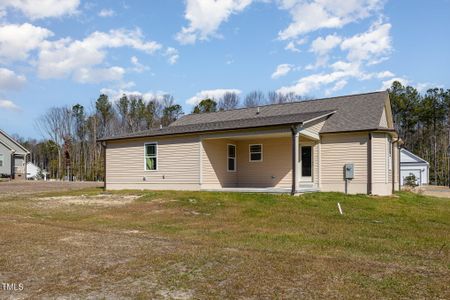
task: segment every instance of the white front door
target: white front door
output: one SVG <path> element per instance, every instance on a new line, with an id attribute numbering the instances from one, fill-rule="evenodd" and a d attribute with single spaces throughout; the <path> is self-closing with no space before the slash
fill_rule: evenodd
<path id="1" fill-rule="evenodd" d="M 312 182 L 313 158 L 312 146 L 301 146 L 300 149 L 300 181 L 303 182 Z"/>

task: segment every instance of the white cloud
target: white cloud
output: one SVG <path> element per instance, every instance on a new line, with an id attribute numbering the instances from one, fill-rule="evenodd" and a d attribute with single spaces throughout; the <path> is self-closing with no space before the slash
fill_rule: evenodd
<path id="1" fill-rule="evenodd" d="M 148 101 L 156 99 L 160 101 L 162 100 L 164 95 L 168 93 L 163 91 L 151 92 L 153 91 L 146 92 L 142 92 L 135 90 L 134 91 L 125 89 L 118 89 L 104 88 L 100 90 L 101 95 L 102 94 L 106 94 L 113 101 L 118 101 L 124 94 L 128 96 L 132 96 L 141 98 L 145 101 L 148 102 Z"/>
<path id="2" fill-rule="evenodd" d="M 95 32 L 91 34 L 83 40 L 73 40 L 69 38 L 62 39 L 55 41 L 46 41 L 42 43 L 38 60 L 38 73 L 41 78 L 63 78 L 71 76 L 76 80 L 80 82 L 98 82 L 94 76 L 99 76 L 99 78 L 106 80 L 117 80 L 121 79 L 125 69 L 119 67 L 103 68 L 99 68 L 95 66 L 103 64 L 107 54 L 106 50 L 109 48 L 130 47 L 151 54 L 163 47 L 159 43 L 152 41 L 145 41 L 140 30 L 129 30 L 119 29 L 117 30 L 112 30 L 107 33 L 103 32 Z"/>
<path id="3" fill-rule="evenodd" d="M 0 68 L 0 90 L 12 90 L 21 88 L 26 82 L 26 80 L 25 76 L 21 75 L 17 75 L 15 72 L 5 68 Z"/>
<path id="4" fill-rule="evenodd" d="M 380 79 L 392 77 L 396 76 L 395 75 L 395 74 L 389 71 L 384 71 L 376 73 L 376 77 Z"/>
<path id="5" fill-rule="evenodd" d="M 29 52 L 39 47 L 45 39 L 53 35 L 52 32 L 44 28 L 35 26 L 31 24 L 25 23 L 20 25 L 12 24 L 0 25 L 0 62 L 5 63 L 20 60 L 24 60 L 28 58 Z"/>
<path id="6" fill-rule="evenodd" d="M 305 70 L 314 70 L 327 65 L 329 60 L 329 56 L 327 55 L 322 55 L 324 56 L 319 56 L 314 64 L 308 64 L 306 67 L 305 65 Z"/>
<path id="7" fill-rule="evenodd" d="M 21 11 L 25 16 L 31 19 L 40 19 L 50 17 L 60 17 L 65 15 L 69 15 L 77 13 L 77 9 L 80 3 L 80 0 L 14 0 L 2 0 L 0 4 L 0 10 L 4 11 L 7 9 L 13 9 Z"/>
<path id="8" fill-rule="evenodd" d="M 340 80 L 336 82 L 332 88 L 326 90 L 325 93 L 327 96 L 332 94 L 332 93 L 336 92 L 340 90 L 346 86 L 348 82 L 347 80 Z"/>
<path id="9" fill-rule="evenodd" d="M 436 87 L 439 88 L 445 88 L 442 85 L 429 83 L 430 82 L 425 82 L 423 83 L 417 83 L 415 87 L 416 88 L 418 92 L 423 93 L 421 92 L 426 92 L 428 89 Z"/>
<path id="10" fill-rule="evenodd" d="M 392 49 L 390 33 L 391 24 L 387 23 L 386 24 L 374 23 L 368 31 L 346 39 L 341 44 L 341 49 L 348 51 L 347 58 L 351 61 L 361 61 L 365 60 L 369 62 L 372 62 L 381 56 L 384 56 L 390 53 Z"/>
<path id="11" fill-rule="evenodd" d="M 286 75 L 292 70 L 293 66 L 290 64 L 282 64 L 278 65 L 275 71 L 271 76 L 272 79 L 276 79 Z"/>
<path id="12" fill-rule="evenodd" d="M 285 47 L 284 49 L 287 50 L 294 52 L 301 52 L 301 50 L 297 47 L 304 44 L 308 41 L 307 40 L 306 38 L 302 38 L 302 39 L 294 41 L 290 41 Z"/>
<path id="13" fill-rule="evenodd" d="M 340 28 L 345 25 L 368 17 L 381 8 L 385 0 L 348 0 L 344 1 L 328 0 L 280 0 L 279 5 L 281 9 L 288 10 L 292 18 L 292 23 L 285 29 L 279 32 L 279 38 L 283 40 L 291 39 L 303 34 L 326 28 Z"/>
<path id="14" fill-rule="evenodd" d="M 115 11 L 111 9 L 102 9 L 98 14 L 98 16 L 103 17 L 111 17 L 115 15 Z"/>
<path id="15" fill-rule="evenodd" d="M 165 52 L 164 55 L 167 57 L 168 63 L 172 65 L 176 63 L 179 58 L 179 55 L 178 50 L 172 47 L 168 47 Z"/>
<path id="16" fill-rule="evenodd" d="M 115 66 L 108 68 L 89 68 L 89 67 L 77 69 L 73 75 L 74 80 L 80 83 L 96 83 L 108 81 L 117 81 L 122 80 L 124 73 L 125 75 L 125 70 L 120 67 Z"/>
<path id="17" fill-rule="evenodd" d="M 16 111 L 20 110 L 20 107 L 18 106 L 13 102 L 9 100 L 0 100 L 0 109 L 3 109 Z"/>
<path id="18" fill-rule="evenodd" d="M 324 85 L 327 85 L 337 81 L 343 79 L 349 75 L 345 72 L 341 71 L 337 71 L 330 73 L 326 74 L 326 73 L 315 74 L 300 78 L 297 83 L 291 86 L 282 87 L 276 91 L 283 94 L 293 93 L 297 95 L 306 95 L 313 91 L 318 89 Z"/>
<path id="19" fill-rule="evenodd" d="M 374 22 L 368 31 L 346 38 L 342 38 L 335 35 L 329 35 L 326 37 L 320 37 L 313 41 L 311 46 L 310 51 L 316 54 L 317 60 L 315 64 L 311 64 L 305 67 L 305 70 L 312 70 L 322 67 L 329 67 L 329 72 L 322 72 L 302 77 L 294 85 L 281 87 L 278 91 L 282 93 L 287 93 L 291 92 L 301 95 L 305 95 L 313 91 L 324 90 L 327 95 L 340 90 L 345 87 L 350 79 L 362 80 L 377 79 L 386 79 L 396 76 L 388 70 L 380 72 L 369 72 L 363 67 L 377 63 L 386 59 L 392 50 L 390 31 L 391 25 Z M 339 45 L 342 51 L 345 51 L 346 59 L 337 61 L 331 64 L 328 63 L 330 56 L 328 52 Z M 390 85 L 394 78 L 383 81 L 383 88 Z"/>
<path id="20" fill-rule="evenodd" d="M 186 101 L 186 103 L 192 105 L 196 105 L 202 100 L 208 98 L 216 99 L 220 99 L 225 93 L 230 92 L 235 93 L 240 95 L 241 91 L 237 89 L 214 89 L 212 90 L 204 90 L 199 92 L 194 96 L 190 98 Z"/>
<path id="21" fill-rule="evenodd" d="M 212 36 L 216 36 L 218 29 L 222 23 L 227 21 L 230 15 L 238 13 L 244 10 L 247 6 L 251 4 L 253 0 L 223 0 L 219 1 L 215 0 L 187 0 L 186 3 L 185 17 L 189 22 L 189 26 L 182 28 L 180 32 L 176 35 L 176 39 L 182 44 L 194 44 L 198 39 L 205 40 Z"/>
<path id="22" fill-rule="evenodd" d="M 314 74 L 300 78 L 294 85 L 282 87 L 276 91 L 285 94 L 292 93 L 299 95 L 307 95 L 312 92 L 320 89 L 327 85 L 334 84 L 332 88 L 327 91 L 330 93 L 342 89 L 346 85 L 349 78 L 363 78 L 365 74 L 360 69 L 360 65 L 356 63 L 352 63 L 341 61 L 339 61 L 334 63 L 330 66 L 332 70 L 330 73 L 320 73 Z"/>
<path id="23" fill-rule="evenodd" d="M 130 59 L 130 60 L 133 65 L 134 66 L 132 70 L 135 72 L 140 73 L 141 73 L 146 70 L 149 70 L 149 67 L 145 66 L 146 65 L 141 64 L 136 56 L 132 56 Z"/>
<path id="24" fill-rule="evenodd" d="M 382 82 L 382 86 L 381 86 L 380 90 L 386 90 L 391 87 L 393 82 L 395 81 L 399 81 L 401 84 L 406 86 L 407 85 L 410 83 L 407 79 L 399 77 L 396 77 Z"/>
<path id="25" fill-rule="evenodd" d="M 319 55 L 324 55 L 328 53 L 331 50 L 340 44 L 342 40 L 342 38 L 334 34 L 335 35 L 329 35 L 324 38 L 320 37 L 319 37 L 312 42 L 311 46 L 310 51 L 315 53 Z"/>

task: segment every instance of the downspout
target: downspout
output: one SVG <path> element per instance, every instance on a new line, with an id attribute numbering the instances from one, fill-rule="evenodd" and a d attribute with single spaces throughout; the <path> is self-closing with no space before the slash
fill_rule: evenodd
<path id="1" fill-rule="evenodd" d="M 400 139 L 399 137 L 394 141 L 393 141 L 391 146 L 392 148 L 392 163 L 391 161 L 392 167 L 392 192 L 394 195 L 395 191 L 395 170 L 394 153 L 394 145 L 398 144 L 398 143 Z M 398 147 L 397 148 L 398 155 L 399 159 L 397 160 L 400 160 L 400 155 Z M 397 172 L 400 173 L 400 167 L 398 164 L 398 167 Z M 399 183 L 400 185 L 400 182 Z"/>
<path id="2" fill-rule="evenodd" d="M 300 124 L 293 124 L 291 127 L 292 139 L 292 180 L 291 195 L 295 195 L 297 191 L 297 169 L 298 161 L 297 157 L 298 153 L 298 141 L 297 136 L 299 132 L 303 125 L 303 123 L 298 123 Z"/>
<path id="3" fill-rule="evenodd" d="M 15 179 L 15 152 L 17 151 L 13 150 L 11 151 L 10 162 L 10 169 L 11 167 L 10 176 L 10 180 Z"/>
<path id="4" fill-rule="evenodd" d="M 372 194 L 372 134 L 370 131 L 368 134 L 368 140 L 367 159 L 368 166 L 367 183 L 367 193 L 368 195 Z"/>
<path id="5" fill-rule="evenodd" d="M 103 187 L 105 191 L 106 189 L 106 152 L 107 144 L 104 140 L 103 142 L 102 140 L 101 145 L 103 149 L 103 156 L 104 170 L 103 174 L 104 178 L 103 179 L 104 183 Z"/>

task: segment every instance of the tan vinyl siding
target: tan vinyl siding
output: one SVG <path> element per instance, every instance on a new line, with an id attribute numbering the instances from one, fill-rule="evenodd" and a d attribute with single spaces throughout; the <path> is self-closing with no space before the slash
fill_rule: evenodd
<path id="1" fill-rule="evenodd" d="M 387 195 L 391 193 L 392 189 L 392 170 L 389 170 L 388 159 L 388 150 L 389 144 L 388 139 L 388 135 L 383 133 L 372 133 L 372 193 L 378 195 Z"/>
<path id="2" fill-rule="evenodd" d="M 386 110 L 387 109 L 383 108 L 383 112 L 380 120 L 380 127 L 383 128 L 388 128 L 388 124 L 386 114 Z"/>
<path id="3" fill-rule="evenodd" d="M 345 189 L 345 182 L 343 176 L 343 168 L 346 163 L 354 163 L 354 178 L 349 182 L 348 193 L 367 193 L 367 187 L 368 171 L 367 160 L 368 148 L 367 144 L 368 140 L 368 133 L 345 133 L 343 134 L 325 134 L 321 136 L 320 157 L 320 172 L 321 190 L 328 191 L 338 191 L 343 192 Z"/>
<path id="4" fill-rule="evenodd" d="M 135 184 L 129 186 L 143 186 L 140 188 L 145 188 L 150 185 L 158 185 L 162 188 L 175 184 L 185 185 L 194 184 L 198 185 L 200 172 L 199 163 L 199 138 L 194 136 L 188 136 L 176 138 L 148 138 L 120 141 L 111 141 L 107 143 L 106 158 L 106 166 L 107 186 L 120 183 L 121 188 L 126 188 L 127 184 Z M 157 171 L 144 171 L 144 144 L 151 142 L 158 142 L 157 155 Z"/>
<path id="5" fill-rule="evenodd" d="M 313 122 L 304 128 L 310 132 L 317 134 L 319 134 L 320 131 L 324 125 L 326 120 L 322 118 L 323 119 L 318 120 L 314 122 Z"/>
<path id="6" fill-rule="evenodd" d="M 232 187 L 237 185 L 237 173 L 239 169 L 238 167 L 236 172 L 228 172 L 227 167 L 227 144 L 233 144 L 237 146 L 236 142 L 228 139 L 211 139 L 207 140 L 203 140 L 202 167 L 202 188 L 209 188 Z M 237 162 L 240 159 L 239 154 L 237 154 Z"/>
<path id="7" fill-rule="evenodd" d="M 291 167 L 291 139 L 287 137 L 283 138 L 274 138 L 266 139 L 262 138 L 247 140 L 239 140 L 237 144 L 237 153 L 238 187 L 271 187 L 286 188 L 291 187 L 292 183 Z M 263 162 L 249 162 L 249 144 L 263 144 Z"/>
<path id="8" fill-rule="evenodd" d="M 373 133 L 372 144 L 373 158 L 372 165 L 373 183 L 392 183 L 392 167 L 389 171 L 389 164 L 388 154 L 389 148 L 388 135 L 381 133 Z"/>

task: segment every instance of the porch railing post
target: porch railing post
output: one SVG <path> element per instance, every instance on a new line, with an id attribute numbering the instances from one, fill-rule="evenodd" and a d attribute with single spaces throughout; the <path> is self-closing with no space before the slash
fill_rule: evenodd
<path id="1" fill-rule="evenodd" d="M 292 137 L 292 169 L 292 184 L 291 195 L 295 195 L 298 190 L 299 180 L 299 172 L 298 168 L 299 154 L 299 132 L 301 127 L 301 123 L 300 125 L 294 125 L 291 127 Z"/>

